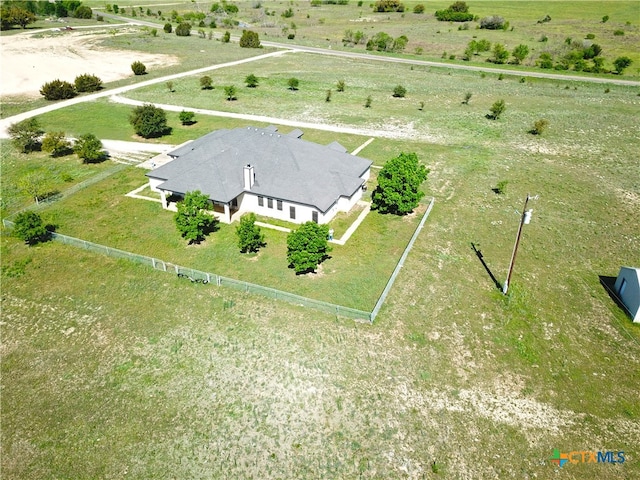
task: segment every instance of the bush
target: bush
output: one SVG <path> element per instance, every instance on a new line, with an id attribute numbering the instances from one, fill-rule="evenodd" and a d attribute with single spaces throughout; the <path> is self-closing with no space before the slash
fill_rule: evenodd
<path id="1" fill-rule="evenodd" d="M 504 111 L 505 111 L 506 107 L 504 100 L 503 101 L 502 99 L 495 102 L 490 109 L 490 113 L 487 116 L 487 118 L 495 120 L 498 120 Z"/>
<path id="2" fill-rule="evenodd" d="M 404 5 L 398 0 L 378 0 L 373 7 L 373 11 L 381 13 L 396 12 L 404 12 Z"/>
<path id="3" fill-rule="evenodd" d="M 493 190 L 496 194 L 502 195 L 506 193 L 506 189 L 508 184 L 508 180 L 503 180 L 498 182 L 496 186 Z"/>
<path id="4" fill-rule="evenodd" d="M 365 108 L 371 108 L 372 102 L 372 97 L 369 95 L 366 99 L 364 104 Z"/>
<path id="5" fill-rule="evenodd" d="M 435 14 L 437 20 L 441 21 L 462 22 L 466 22 L 474 20 L 474 15 L 468 12 L 468 7 L 465 2 L 458 1 L 451 5 L 445 10 L 436 11 Z"/>
<path id="6" fill-rule="evenodd" d="M 615 59 L 614 64 L 615 69 L 617 74 L 622 74 L 625 69 L 631 65 L 632 61 L 629 57 L 623 56 L 622 56 Z"/>
<path id="7" fill-rule="evenodd" d="M 400 98 L 404 98 L 407 92 L 406 88 L 401 85 L 398 85 L 394 88 L 393 93 L 393 97 Z"/>
<path id="8" fill-rule="evenodd" d="M 213 88 L 212 83 L 212 78 L 209 76 L 202 76 L 199 81 L 201 88 L 205 90 L 209 90 Z"/>
<path id="9" fill-rule="evenodd" d="M 67 155 L 72 152 L 71 145 L 63 131 L 56 132 L 48 132 L 43 139 L 42 144 L 42 150 L 51 154 L 52 157 L 57 157 Z"/>
<path id="10" fill-rule="evenodd" d="M 39 215 L 32 211 L 27 211 L 18 214 L 15 219 L 13 232 L 15 236 L 29 245 L 34 245 L 40 242 L 48 240 L 50 237 L 50 233 Z"/>
<path id="11" fill-rule="evenodd" d="M 299 82 L 300 81 L 296 78 L 290 78 L 287 83 L 290 90 L 294 91 L 298 90 Z"/>
<path id="12" fill-rule="evenodd" d="M 547 127 L 549 123 L 548 120 L 544 119 L 540 119 L 536 121 L 535 120 L 533 128 L 528 132 L 534 135 L 541 135 L 543 132 Z"/>
<path id="13" fill-rule="evenodd" d="M 178 25 L 175 30 L 175 34 L 178 36 L 190 36 L 191 32 L 192 25 L 187 22 L 183 22 Z"/>
<path id="14" fill-rule="evenodd" d="M 261 48 L 261 46 L 258 33 L 253 31 L 247 30 L 243 30 L 241 38 L 239 43 L 240 47 L 247 48 Z"/>
<path id="15" fill-rule="evenodd" d="M 255 225 L 256 216 L 253 212 L 242 216 L 240 220 L 240 224 L 236 227 L 236 232 L 238 239 L 238 246 L 241 253 L 254 253 L 259 251 L 259 249 L 265 246 L 264 237 L 259 226 Z"/>
<path id="16" fill-rule="evenodd" d="M 221 39 L 222 43 L 229 43 L 231 35 L 229 31 L 225 31 Z"/>
<path id="17" fill-rule="evenodd" d="M 185 111 L 183 110 L 179 115 L 179 119 L 183 125 L 187 126 L 188 125 L 192 125 L 197 122 L 194 121 L 195 113 L 190 111 Z"/>
<path id="18" fill-rule="evenodd" d="M 257 77 L 253 74 L 249 74 L 245 79 L 246 86 L 249 88 L 256 88 L 258 85 L 259 81 Z"/>
<path id="19" fill-rule="evenodd" d="M 88 74 L 83 74 L 76 77 L 74 81 L 75 88 L 77 92 L 92 92 L 100 90 L 102 87 L 102 80 L 98 77 L 94 75 Z"/>
<path id="20" fill-rule="evenodd" d="M 626 33 L 622 30 L 618 29 L 619 30 L 615 30 L 613 33 L 614 36 L 624 36 L 625 34 Z"/>
<path id="21" fill-rule="evenodd" d="M 85 163 L 97 163 L 106 159 L 106 155 L 104 151 L 102 142 L 94 135 L 89 133 L 82 135 L 76 139 L 73 149 L 79 158 Z"/>
<path id="22" fill-rule="evenodd" d="M 336 84 L 336 90 L 339 92 L 344 92 L 345 90 L 345 81 L 343 80 L 339 80 Z"/>
<path id="23" fill-rule="evenodd" d="M 586 39 L 595 39 L 595 34 L 590 33 L 586 35 Z"/>
<path id="24" fill-rule="evenodd" d="M 135 133 L 145 138 L 155 138 L 170 133 L 171 129 L 167 125 L 166 113 L 162 109 L 150 104 L 145 104 L 134 108 L 129 118 L 130 124 L 134 127 Z"/>
<path id="25" fill-rule="evenodd" d="M 131 64 L 131 68 L 134 74 L 137 75 L 144 75 L 148 72 L 146 72 L 146 67 L 143 63 L 139 61 L 136 61 Z"/>
<path id="26" fill-rule="evenodd" d="M 40 93 L 44 96 L 46 100 L 55 100 L 74 98 L 77 94 L 75 87 L 71 83 L 57 79 L 55 80 L 44 84 L 40 90 Z"/>
<path id="27" fill-rule="evenodd" d="M 315 271 L 318 265 L 327 258 L 331 248 L 328 244 L 328 239 L 329 227 L 326 225 L 320 225 L 311 221 L 303 224 L 297 229 L 291 232 L 287 237 L 287 259 L 290 268 L 294 268 L 296 274 L 302 274 Z"/>
<path id="28" fill-rule="evenodd" d="M 228 101 L 233 101 L 237 99 L 236 92 L 236 87 L 234 86 L 225 86 L 224 89 L 224 93 L 227 100 Z"/>
<path id="29" fill-rule="evenodd" d="M 423 14 L 425 10 L 425 8 L 423 4 L 418 4 L 414 6 L 413 13 L 418 14 Z"/>
<path id="30" fill-rule="evenodd" d="M 73 13 L 74 18 L 86 19 L 91 19 L 93 15 L 90 7 L 84 5 L 80 5 Z"/>
<path id="31" fill-rule="evenodd" d="M 495 15 L 493 16 L 484 17 L 480 22 L 480 28 L 483 29 L 496 30 L 503 29 L 505 24 L 504 18 L 500 16 Z"/>
<path id="32" fill-rule="evenodd" d="M 29 118 L 17 123 L 11 124 L 8 128 L 8 133 L 15 147 L 19 149 L 23 153 L 28 153 L 32 151 L 36 151 L 41 148 L 40 137 L 45 132 L 41 128 L 37 120 L 34 116 L 33 118 Z"/>
<path id="33" fill-rule="evenodd" d="M 171 33 L 172 31 L 172 27 L 171 23 L 165 23 L 164 28 L 164 32 L 167 33 Z"/>

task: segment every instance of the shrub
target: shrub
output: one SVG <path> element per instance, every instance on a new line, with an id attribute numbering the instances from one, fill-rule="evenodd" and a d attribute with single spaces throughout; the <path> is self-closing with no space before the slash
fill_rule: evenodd
<path id="1" fill-rule="evenodd" d="M 294 91 L 298 90 L 299 82 L 300 81 L 296 78 L 290 78 L 287 83 L 290 90 Z"/>
<path id="2" fill-rule="evenodd" d="M 345 81 L 343 80 L 339 80 L 336 84 L 336 90 L 339 92 L 344 92 L 345 90 Z"/>
<path id="3" fill-rule="evenodd" d="M 17 123 L 11 124 L 8 128 L 8 133 L 15 147 L 19 149 L 23 153 L 27 153 L 41 149 L 40 136 L 45 133 L 41 128 L 36 118 L 32 117 Z"/>
<path id="4" fill-rule="evenodd" d="M 533 127 L 529 132 L 530 133 L 534 135 L 541 135 L 543 132 L 547 127 L 549 123 L 548 120 L 544 119 L 540 119 L 536 121 L 535 120 Z"/>
<path id="5" fill-rule="evenodd" d="M 407 92 L 406 88 L 401 85 L 398 85 L 394 88 L 393 93 L 393 97 L 399 98 L 403 98 L 405 97 Z"/>
<path id="6" fill-rule="evenodd" d="M 76 18 L 87 19 L 91 19 L 93 15 L 92 16 L 92 11 L 90 7 L 83 5 L 81 5 L 73 12 L 73 16 Z"/>
<path id="7" fill-rule="evenodd" d="M 493 56 L 491 60 L 492 61 L 497 64 L 504 64 L 507 60 L 509 56 L 509 52 L 506 49 L 503 44 L 495 44 L 493 50 Z"/>
<path id="8" fill-rule="evenodd" d="M 625 34 L 626 33 L 622 30 L 618 29 L 619 30 L 615 30 L 613 33 L 614 36 L 624 36 Z"/>
<path id="9" fill-rule="evenodd" d="M 243 30 L 243 32 L 239 43 L 240 47 L 249 48 L 261 48 L 261 46 L 258 33 L 253 31 L 247 30 Z"/>
<path id="10" fill-rule="evenodd" d="M 506 189 L 508 184 L 508 180 L 503 180 L 498 182 L 496 186 L 493 190 L 496 194 L 502 195 L 506 193 Z"/>
<path id="11" fill-rule="evenodd" d="M 83 163 L 97 163 L 106 159 L 106 155 L 104 151 L 102 142 L 94 135 L 89 133 L 82 135 L 76 139 L 73 149 L 79 158 L 82 159 Z"/>
<path id="12" fill-rule="evenodd" d="M 224 93 L 227 100 L 228 101 L 233 101 L 237 99 L 236 94 L 236 90 L 235 86 L 225 86 L 224 89 Z"/>
<path id="13" fill-rule="evenodd" d="M 71 83 L 57 79 L 55 80 L 44 84 L 40 90 L 40 93 L 44 96 L 46 100 L 55 100 L 74 98 L 77 94 L 75 87 Z"/>
<path id="14" fill-rule="evenodd" d="M 631 65 L 632 61 L 629 57 L 625 56 L 617 57 L 614 61 L 614 66 L 617 74 L 622 74 L 625 69 Z"/>
<path id="15" fill-rule="evenodd" d="M 191 35 L 191 31 L 192 25 L 187 22 L 183 22 L 178 25 L 175 30 L 175 34 L 178 36 L 189 36 Z"/>
<path id="16" fill-rule="evenodd" d="M 174 86 L 174 82 L 172 81 L 167 81 L 165 84 L 170 93 L 175 91 Z"/>
<path id="17" fill-rule="evenodd" d="M 246 86 L 249 88 L 256 88 L 258 85 L 259 81 L 257 77 L 253 74 L 249 74 L 245 79 Z"/>
<path id="18" fill-rule="evenodd" d="M 468 7 L 465 2 L 458 1 L 451 5 L 450 5 L 448 9 L 436 11 L 435 14 L 437 20 L 441 21 L 462 22 L 466 22 L 474 20 L 474 15 L 468 12 Z"/>
<path id="19" fill-rule="evenodd" d="M 602 23 L 606 23 L 609 19 L 609 16 L 608 15 L 604 15 L 602 18 Z"/>
<path id="20" fill-rule="evenodd" d="M 378 0 L 373 7 L 373 11 L 381 13 L 394 12 L 404 12 L 404 5 L 398 0 Z"/>
<path id="21" fill-rule="evenodd" d="M 165 33 L 172 33 L 172 27 L 171 23 L 165 23 L 164 27 L 163 28 Z"/>
<path id="22" fill-rule="evenodd" d="M 15 236 L 29 245 L 34 245 L 40 242 L 48 240 L 50 237 L 50 233 L 39 215 L 32 211 L 27 211 L 18 214 L 15 219 L 13 233 Z"/>
<path id="23" fill-rule="evenodd" d="M 294 16 L 294 13 L 292 8 L 289 8 L 283 12 L 282 15 L 283 18 L 290 18 Z"/>
<path id="24" fill-rule="evenodd" d="M 331 101 L 332 91 L 333 90 L 329 89 L 326 92 L 325 98 L 325 102 L 329 103 Z"/>
<path id="25" fill-rule="evenodd" d="M 422 4 L 418 4 L 414 6 L 413 13 L 418 14 L 423 14 L 425 10 L 425 6 Z"/>
<path id="26" fill-rule="evenodd" d="M 327 258 L 331 248 L 328 244 L 328 237 L 329 227 L 326 225 L 320 225 L 311 221 L 303 224 L 297 229 L 291 232 L 287 237 L 287 259 L 290 268 L 294 268 L 296 274 L 302 274 L 315 271 L 318 265 Z"/>
<path id="27" fill-rule="evenodd" d="M 212 89 L 212 78 L 209 76 L 204 76 L 199 79 L 199 84 L 200 82 L 201 89 L 208 90 Z"/>
<path id="28" fill-rule="evenodd" d="M 42 143 L 42 150 L 51 154 L 52 157 L 57 157 L 67 155 L 72 152 L 71 145 L 63 131 L 56 132 L 48 132 L 44 137 Z"/>
<path id="29" fill-rule="evenodd" d="M 487 116 L 487 118 L 495 120 L 498 120 L 504 111 L 505 111 L 506 107 L 504 100 L 503 101 L 502 99 L 495 102 L 490 109 L 490 113 Z"/>
<path id="30" fill-rule="evenodd" d="M 230 41 L 231 35 L 229 31 L 225 31 L 221 39 L 222 43 L 229 43 Z"/>
<path id="31" fill-rule="evenodd" d="M 264 237 L 259 226 L 255 225 L 256 216 L 253 212 L 242 216 L 240 220 L 240 224 L 236 227 L 236 232 L 238 239 L 238 246 L 241 253 L 254 253 L 259 251 L 259 249 L 265 246 Z"/>
<path id="32" fill-rule="evenodd" d="M 472 94 L 471 92 L 467 92 L 466 94 L 465 92 L 464 98 L 461 104 L 468 105 L 470 100 L 472 96 Z"/>
<path id="33" fill-rule="evenodd" d="M 372 102 L 372 97 L 369 95 L 366 99 L 364 104 L 365 108 L 371 108 Z"/>
<path id="34" fill-rule="evenodd" d="M 483 29 L 495 30 L 504 29 L 505 21 L 503 17 L 495 15 L 491 16 L 485 17 L 480 21 L 480 28 Z"/>
<path id="35" fill-rule="evenodd" d="M 100 78 L 94 75 L 88 74 L 84 74 L 76 77 L 74 81 L 75 88 L 77 92 L 91 92 L 100 90 L 102 87 L 102 82 Z"/>
<path id="36" fill-rule="evenodd" d="M 184 125 L 191 125 L 195 123 L 194 119 L 195 115 L 195 113 L 190 111 L 185 111 L 183 110 L 179 115 L 179 119 L 183 126 Z"/>
<path id="37" fill-rule="evenodd" d="M 547 52 L 543 52 L 540 56 L 538 62 L 537 62 L 539 67 L 543 69 L 549 69 L 553 68 L 553 60 L 551 54 Z"/>
<path id="38" fill-rule="evenodd" d="M 143 63 L 139 61 L 136 61 L 131 64 L 131 68 L 134 74 L 137 75 L 144 75 L 148 72 L 146 72 L 146 67 Z"/>
<path id="39" fill-rule="evenodd" d="M 162 109 L 150 104 L 145 104 L 141 106 L 135 107 L 130 116 L 129 121 L 137 134 L 145 138 L 155 138 L 170 133 L 171 129 L 167 125 L 166 113 Z"/>
<path id="40" fill-rule="evenodd" d="M 595 39 L 595 34 L 591 33 L 590 33 L 586 35 L 586 39 Z"/>

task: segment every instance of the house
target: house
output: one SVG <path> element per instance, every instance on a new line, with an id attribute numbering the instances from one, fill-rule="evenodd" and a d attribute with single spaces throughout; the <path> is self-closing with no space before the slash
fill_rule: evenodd
<path id="1" fill-rule="evenodd" d="M 620 271 L 614 285 L 614 291 L 630 314 L 633 322 L 640 323 L 640 268 L 625 267 L 621 267 Z"/>
<path id="2" fill-rule="evenodd" d="M 230 223 L 244 213 L 249 212 L 297 223 L 307 222 L 328 223 L 339 211 L 348 212 L 360 199 L 370 172 L 372 161 L 347 153 L 345 148 L 335 142 L 327 146 L 321 145 L 301 139 L 303 132 L 296 129 L 287 134 L 280 134 L 274 126 L 264 128 L 251 127 L 217 130 L 181 146 L 167 154 L 173 160 L 147 173 L 150 188 L 161 194 L 163 209 L 175 209 L 175 203 L 188 192 L 198 190 L 209 197 L 214 214 L 223 222 Z"/>

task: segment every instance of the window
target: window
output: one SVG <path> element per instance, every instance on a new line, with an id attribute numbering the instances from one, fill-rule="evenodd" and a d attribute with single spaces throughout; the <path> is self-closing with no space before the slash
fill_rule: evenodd
<path id="1" fill-rule="evenodd" d="M 312 214 L 312 221 L 316 223 L 318 223 L 318 213 L 317 211 L 313 211 Z"/>
<path id="2" fill-rule="evenodd" d="M 282 200 L 277 200 L 277 210 L 282 211 L 283 209 L 283 204 Z"/>
<path id="3" fill-rule="evenodd" d="M 290 206 L 290 217 L 291 219 L 295 219 L 296 217 L 295 207 L 294 206 Z"/>
<path id="4" fill-rule="evenodd" d="M 258 205 L 262 207 L 263 205 L 264 207 L 264 197 L 260 196 L 258 196 Z"/>
<path id="5" fill-rule="evenodd" d="M 273 208 L 273 200 L 272 198 L 268 198 L 267 200 L 267 204 L 268 208 Z"/>

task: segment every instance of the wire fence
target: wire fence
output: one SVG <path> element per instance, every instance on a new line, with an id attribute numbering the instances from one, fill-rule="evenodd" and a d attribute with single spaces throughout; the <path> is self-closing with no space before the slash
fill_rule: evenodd
<path id="1" fill-rule="evenodd" d="M 166 261 L 130 252 L 61 234 L 52 232 L 51 239 L 59 242 L 118 259 L 124 259 L 149 266 L 155 269 L 175 274 L 192 282 L 232 288 L 239 291 L 254 294 L 258 294 L 266 297 L 284 301 L 295 305 L 312 308 L 323 312 L 350 319 L 372 321 L 370 312 L 360 310 L 305 297 L 280 290 L 222 276 L 214 273 L 202 271 L 177 265 Z M 7 228 L 13 229 L 14 223 L 3 218 L 3 225 Z"/>
<path id="2" fill-rule="evenodd" d="M 175 274 L 194 283 L 209 284 L 221 287 L 227 287 L 246 293 L 257 294 L 296 305 L 310 308 L 330 314 L 355 320 L 363 320 L 373 323 L 393 284 L 424 224 L 434 204 L 434 199 L 432 198 L 426 211 L 396 266 L 372 312 L 366 311 L 309 298 L 280 290 L 222 276 L 214 273 L 202 271 L 177 265 L 166 261 L 130 252 L 65 235 L 53 232 L 50 234 L 52 239 L 59 242 L 118 259 L 124 259 L 152 267 L 154 269 Z M 13 229 L 14 223 L 4 218 L 2 222 L 6 228 Z"/>

